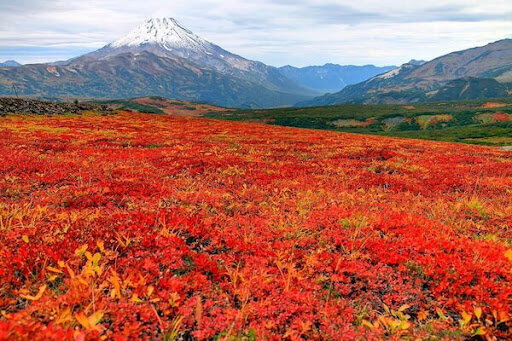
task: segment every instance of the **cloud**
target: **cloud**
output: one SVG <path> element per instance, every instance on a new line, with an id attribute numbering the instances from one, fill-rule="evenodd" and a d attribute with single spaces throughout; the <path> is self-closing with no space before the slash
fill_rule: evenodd
<path id="1" fill-rule="evenodd" d="M 472 47 L 511 36 L 512 28 L 512 3 L 508 0 L 496 0 L 491 3 L 462 0 L 448 0 L 441 2 L 432 0 L 412 1 L 360 0 L 356 1 L 334 0 L 193 0 L 175 0 L 171 2 L 164 0 L 88 0 L 16 0 L 0 0 L 2 19 L 0 23 L 0 58 L 17 59 L 23 62 L 38 62 L 69 58 L 98 48 L 122 36 L 147 17 L 174 16 L 191 30 L 209 40 L 237 54 L 274 65 L 305 65 L 331 62 L 345 64 L 399 64 L 412 58 L 429 59 L 450 51 Z"/>

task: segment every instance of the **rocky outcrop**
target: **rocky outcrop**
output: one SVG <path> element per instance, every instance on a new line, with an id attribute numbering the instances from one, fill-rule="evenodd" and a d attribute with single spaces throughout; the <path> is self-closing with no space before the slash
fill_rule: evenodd
<path id="1" fill-rule="evenodd" d="M 69 103 L 53 102 L 33 100 L 26 99 L 5 97 L 6 98 L 0 98 L 0 115 L 13 114 L 26 114 L 49 115 L 78 114 L 81 114 L 88 111 L 97 112 L 104 114 L 113 114 L 114 112 L 109 106 L 86 103 Z"/>

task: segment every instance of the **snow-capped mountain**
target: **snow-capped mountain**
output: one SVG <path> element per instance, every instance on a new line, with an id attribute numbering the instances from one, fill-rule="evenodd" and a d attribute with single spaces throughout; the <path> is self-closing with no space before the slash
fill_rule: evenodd
<path id="1" fill-rule="evenodd" d="M 160 56 L 185 58 L 199 61 L 203 59 L 216 58 L 223 56 L 230 55 L 230 53 L 221 49 L 220 47 L 205 40 L 184 27 L 176 20 L 172 18 L 153 18 L 147 20 L 131 31 L 125 36 L 117 40 L 94 52 L 87 54 L 80 58 L 106 59 L 119 54 L 128 52 L 135 53 L 144 51 L 148 51 Z"/>
<path id="2" fill-rule="evenodd" d="M 302 86 L 282 75 L 277 68 L 268 66 L 260 62 L 249 60 L 225 50 L 219 46 L 205 40 L 186 28 L 174 18 L 153 18 L 147 20 L 123 37 L 94 52 L 85 55 L 71 62 L 76 64 L 92 60 L 105 60 L 123 53 L 131 53 L 135 55 L 143 51 L 152 53 L 158 56 L 172 59 L 181 58 L 200 67 L 212 68 L 224 74 L 241 78 L 263 85 L 270 89 L 287 92 L 299 93 L 306 96 L 316 94 L 312 91 Z"/>
<path id="3" fill-rule="evenodd" d="M 222 106 L 239 107 L 270 107 L 291 105 L 300 100 L 309 99 L 320 93 L 301 85 L 281 74 L 278 69 L 256 61 L 249 60 L 229 52 L 195 34 L 172 18 L 153 18 L 144 22 L 126 35 L 96 51 L 64 62 L 19 67 L 15 70 L 0 69 L 0 94 L 11 94 L 12 84 L 16 84 L 21 94 L 38 94 L 50 97 L 95 97 L 110 98 L 141 97 L 152 95 L 194 101 L 206 102 Z"/>
<path id="4" fill-rule="evenodd" d="M 172 18 L 154 18 L 148 20 L 130 32 L 124 37 L 106 46 L 114 48 L 119 48 L 129 46 L 143 46 L 147 44 L 156 44 L 169 51 L 180 49 L 188 49 L 207 53 L 213 50 L 213 45 L 182 26 L 178 21 Z"/>

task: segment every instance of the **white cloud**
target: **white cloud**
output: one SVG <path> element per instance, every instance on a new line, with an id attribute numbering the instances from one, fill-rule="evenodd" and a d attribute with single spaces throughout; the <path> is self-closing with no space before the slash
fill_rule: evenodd
<path id="1" fill-rule="evenodd" d="M 495 0 L 491 3 L 471 0 L 449 0 L 441 2 L 432 0 L 410 1 L 361 0 L 357 1 L 333 0 L 194 0 L 175 0 L 171 2 L 162 0 L 88 0 L 47 1 L 41 0 L 0 0 L 0 57 L 13 53 L 10 57 L 27 62 L 70 58 L 78 51 L 93 50 L 124 35 L 129 30 L 146 18 L 168 16 L 175 17 L 194 32 L 232 52 L 274 65 L 292 64 L 297 65 L 322 64 L 328 62 L 344 64 L 357 64 L 374 63 L 379 65 L 398 64 L 412 58 L 429 59 L 451 51 L 472 47 L 512 36 L 512 2 L 508 0 Z M 33 51 L 42 51 L 39 56 Z"/>

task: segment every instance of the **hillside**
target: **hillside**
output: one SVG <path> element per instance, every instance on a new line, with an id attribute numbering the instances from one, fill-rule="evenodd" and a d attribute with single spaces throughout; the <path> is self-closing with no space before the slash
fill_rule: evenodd
<path id="1" fill-rule="evenodd" d="M 234 111 L 233 110 L 202 103 L 197 103 L 186 101 L 182 101 L 160 97 L 140 97 L 142 98 L 122 99 L 95 101 L 93 102 L 109 106 L 114 110 L 137 112 L 153 114 L 162 114 L 186 117 L 195 116 L 199 116 L 221 112 L 225 113 Z"/>
<path id="2" fill-rule="evenodd" d="M 0 339 L 147 339 L 207 340 L 220 339 L 303 339 L 320 340 L 345 339 L 470 339 L 476 335 L 491 339 L 508 339 L 512 333 L 512 289 L 511 208 L 512 154 L 495 148 L 349 134 L 215 120 L 129 113 L 110 116 L 93 115 L 48 117 L 11 115 L 0 119 L 0 278 L 2 285 L 0 293 Z"/>
<path id="3" fill-rule="evenodd" d="M 129 53 L 122 54 L 105 61 L 95 61 L 84 64 L 72 64 L 65 66 L 32 65 L 5 70 L 0 70 L 0 79 L 7 82 L 0 82 L 0 94 L 13 94 L 12 84 L 16 85 L 17 93 L 27 96 L 49 98 L 89 97 L 96 98 L 117 98 L 142 97 L 150 95 L 168 97 L 197 102 L 205 102 L 228 107 L 271 107 L 286 101 L 290 103 L 302 96 L 279 93 L 257 84 L 247 82 L 237 78 L 227 78 L 214 70 L 200 69 L 184 60 L 159 57 L 149 52 L 143 52 L 137 55 Z"/>
<path id="4" fill-rule="evenodd" d="M 199 37 L 172 18 L 154 18 L 146 21 L 118 40 L 94 52 L 60 63 L 26 65 L 14 68 L 0 68 L 0 95 L 18 95 L 42 98 L 126 98 L 152 96 L 159 96 L 197 102 L 207 102 L 214 105 L 245 108 L 260 107 L 276 107 L 293 104 L 299 101 L 309 99 L 320 93 L 306 88 L 283 76 L 277 69 L 256 61 L 252 61 L 231 53 Z"/>
<path id="5" fill-rule="evenodd" d="M 504 98 L 491 101 L 487 100 L 456 101 L 427 103 L 408 105 L 364 105 L 352 104 L 302 108 L 288 108 L 268 110 L 241 110 L 233 112 L 219 112 L 207 114 L 208 117 L 239 121 L 253 121 L 275 125 L 322 129 L 356 133 L 372 134 L 478 144 L 485 144 L 501 146 L 512 146 L 512 99 Z M 450 92 L 457 92 L 464 89 L 470 96 L 473 88 L 468 82 L 458 81 L 452 81 L 436 95 L 441 99 L 449 98 Z M 469 82 L 480 83 L 480 80 L 474 79 Z"/>
<path id="6" fill-rule="evenodd" d="M 312 100 L 298 103 L 297 106 L 307 106 L 330 105 L 344 103 L 397 103 L 401 104 L 439 100 L 438 92 L 445 93 L 443 99 L 450 100 L 488 98 L 509 96 L 512 89 L 512 39 L 505 39 L 484 46 L 451 53 L 420 65 L 416 63 L 407 63 L 391 71 L 372 78 L 364 82 L 347 87 L 338 93 L 325 95 Z M 446 87 L 451 87 L 454 81 L 459 82 L 467 82 L 472 87 L 471 91 L 446 91 Z M 480 79 L 472 82 L 471 79 Z"/>

